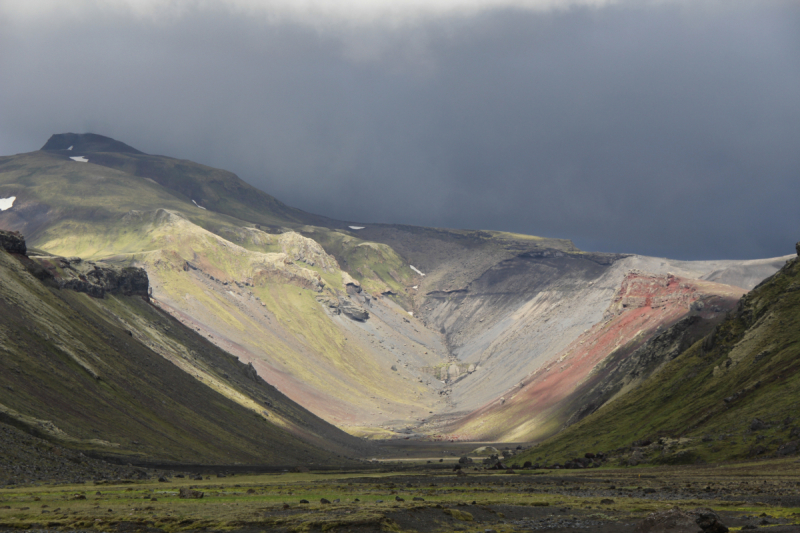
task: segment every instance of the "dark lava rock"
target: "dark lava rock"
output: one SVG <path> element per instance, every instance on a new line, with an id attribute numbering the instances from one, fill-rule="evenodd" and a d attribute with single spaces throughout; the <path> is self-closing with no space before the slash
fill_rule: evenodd
<path id="1" fill-rule="evenodd" d="M 0 230 L 0 246 L 8 252 L 17 254 L 26 255 L 27 251 L 26 243 L 24 237 L 19 232 Z"/>
<path id="2" fill-rule="evenodd" d="M 298 502 L 301 504 L 309 504 L 309 501 L 305 499 L 302 499 Z"/>
<path id="3" fill-rule="evenodd" d="M 763 420 L 756 418 L 751 421 L 750 426 L 750 431 L 757 431 L 767 429 L 771 426 Z"/>
<path id="4" fill-rule="evenodd" d="M 784 444 L 778 449 L 777 454 L 780 456 L 792 455 L 797 453 L 800 448 L 800 441 L 791 441 Z"/>
<path id="5" fill-rule="evenodd" d="M 704 533 L 726 533 L 730 530 L 722 523 L 718 514 L 711 510 L 706 508 L 698 508 L 690 512 L 694 515 L 697 525 L 700 526 Z"/>
<path id="6" fill-rule="evenodd" d="M 321 504 L 330 504 L 331 502 L 325 498 L 321 498 L 320 501 Z"/>
<path id="7" fill-rule="evenodd" d="M 419 497 L 414 497 L 413 496 L 412 501 L 426 501 L 423 498 Z"/>
<path id="8" fill-rule="evenodd" d="M 677 507 L 670 510 L 652 513 L 635 527 L 634 533 L 728 533 L 728 528 L 720 520 L 718 515 L 709 509 L 699 508 L 689 511 L 683 511 Z"/>
<path id="9" fill-rule="evenodd" d="M 755 446 L 749 450 L 749 456 L 752 457 L 766 453 L 767 449 L 763 446 L 759 445 Z"/>
<path id="10" fill-rule="evenodd" d="M 96 298 L 103 298 L 106 292 L 113 293 L 120 293 L 126 296 L 141 296 L 149 299 L 149 280 L 145 269 L 134 267 L 119 267 L 108 264 L 100 265 L 90 261 L 83 261 L 80 257 L 62 258 L 57 261 L 61 269 L 58 273 L 47 260 L 42 259 L 42 266 L 51 270 L 57 281 L 59 287 L 85 293 Z"/>
<path id="11" fill-rule="evenodd" d="M 161 476 L 158 478 L 158 482 L 163 482 L 161 483 L 168 482 L 168 480 L 165 476 Z"/>
<path id="12" fill-rule="evenodd" d="M 179 498 L 184 499 L 203 499 L 204 493 L 200 491 L 193 490 L 189 488 L 185 487 L 181 487 L 179 491 Z"/>

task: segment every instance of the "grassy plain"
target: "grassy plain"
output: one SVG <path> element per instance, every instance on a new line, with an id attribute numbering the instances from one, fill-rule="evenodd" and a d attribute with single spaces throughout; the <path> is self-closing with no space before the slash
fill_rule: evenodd
<path id="1" fill-rule="evenodd" d="M 166 483 L 150 480 L 31 486 L 0 489 L 0 528 L 112 531 L 335 531 L 512 531 L 540 529 L 549 524 L 551 530 L 632 531 L 633 525 L 647 514 L 677 506 L 683 508 L 710 507 L 720 514 L 733 532 L 748 524 L 782 526 L 774 531 L 792 531 L 786 527 L 800 525 L 800 463 L 796 459 L 745 463 L 721 466 L 612 469 L 603 468 L 584 471 L 521 470 L 514 473 L 485 471 L 465 466 L 466 475 L 457 475 L 447 466 L 434 469 L 427 465 L 401 468 L 382 465 L 379 470 L 228 475 L 204 474 L 200 480 L 188 472 L 182 479 L 173 474 Z M 181 487 L 204 493 L 201 499 L 179 498 Z"/>

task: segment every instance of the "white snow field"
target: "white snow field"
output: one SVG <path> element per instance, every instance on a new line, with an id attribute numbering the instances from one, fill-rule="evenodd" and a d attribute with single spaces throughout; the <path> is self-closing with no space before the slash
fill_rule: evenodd
<path id="1" fill-rule="evenodd" d="M 425 274 L 418 269 L 412 265 L 409 265 L 412 270 L 422 276 L 425 276 Z"/>
<path id="2" fill-rule="evenodd" d="M 4 211 L 12 207 L 13 204 L 16 199 L 15 195 L 8 198 L 0 198 L 0 211 Z"/>

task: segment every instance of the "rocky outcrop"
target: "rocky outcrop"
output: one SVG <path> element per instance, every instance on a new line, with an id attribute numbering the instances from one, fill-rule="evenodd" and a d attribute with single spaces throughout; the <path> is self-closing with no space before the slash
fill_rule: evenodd
<path id="1" fill-rule="evenodd" d="M 332 272 L 340 267 L 334 257 L 326 253 L 320 244 L 313 240 L 303 236 L 298 233 L 290 231 L 279 235 L 277 239 L 283 252 L 293 260 L 302 262 L 310 266 L 317 266 L 328 272 Z"/>
<path id="2" fill-rule="evenodd" d="M 134 267 L 119 267 L 107 264 L 98 264 L 92 261 L 83 261 L 80 257 L 51 259 L 45 258 L 38 259 L 44 267 L 53 274 L 57 283 L 60 288 L 86 293 L 95 298 L 103 298 L 106 293 L 121 294 L 128 296 L 141 296 L 149 299 L 149 280 L 145 269 Z"/>
<path id="3" fill-rule="evenodd" d="M 796 251 L 798 256 L 800 256 L 800 242 L 797 242 L 796 245 Z"/>
<path id="4" fill-rule="evenodd" d="M 0 230 L 0 246 L 8 252 L 16 254 L 27 255 L 27 250 L 26 243 L 24 237 L 19 232 Z"/>
<path id="5" fill-rule="evenodd" d="M 346 297 L 339 298 L 339 310 L 346 315 L 355 320 L 364 321 L 369 318 L 369 312 L 356 304 Z"/>

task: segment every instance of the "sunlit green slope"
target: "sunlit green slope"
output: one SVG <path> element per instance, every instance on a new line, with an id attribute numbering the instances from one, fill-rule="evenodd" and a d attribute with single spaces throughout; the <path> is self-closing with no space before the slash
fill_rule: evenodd
<path id="1" fill-rule="evenodd" d="M 254 375 L 252 369 L 210 343 L 140 297 L 107 294 L 102 298 L 55 287 L 51 279 L 48 285 L 31 275 L 21 261 L 32 262 L 0 250 L 0 419 L 39 435 L 83 450 L 140 461 L 177 461 L 194 463 L 286 465 L 337 464 L 364 453 L 363 443 L 341 432 L 294 403 Z"/>

